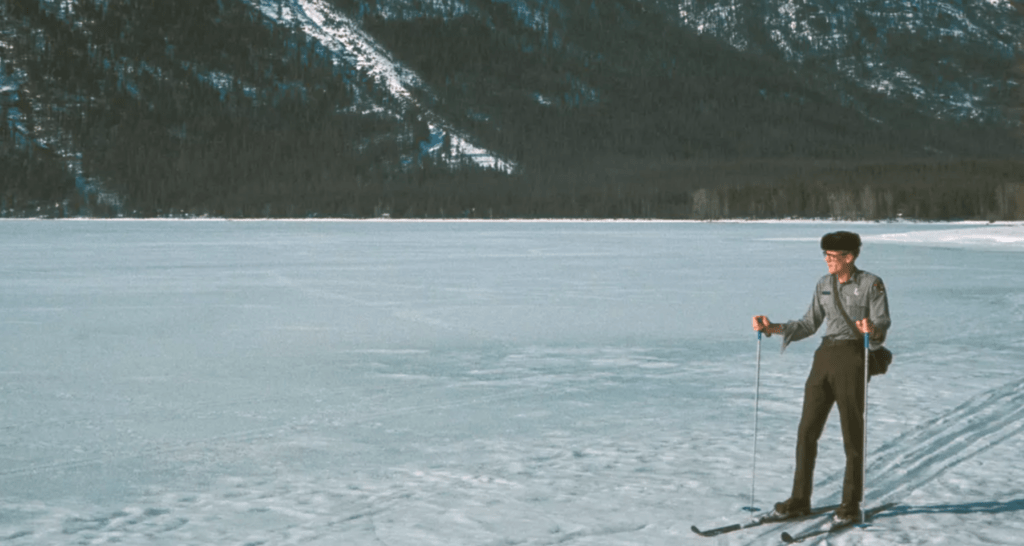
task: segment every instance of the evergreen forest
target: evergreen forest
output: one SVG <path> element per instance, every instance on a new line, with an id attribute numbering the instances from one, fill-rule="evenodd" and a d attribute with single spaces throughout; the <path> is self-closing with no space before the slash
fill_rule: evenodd
<path id="1" fill-rule="evenodd" d="M 471 0 L 471 9 L 442 15 L 426 9 L 410 14 L 380 1 L 331 0 L 331 4 L 423 82 L 406 98 L 393 94 L 374 71 L 342 59 L 302 27 L 269 18 L 259 5 L 283 8 L 283 0 L 197 0 L 166 2 L 139 0 L 75 0 L 73 10 L 34 0 L 0 1 L 0 216 L 302 218 L 649 218 L 713 220 L 723 218 L 965 219 L 1024 220 L 1024 95 L 1003 123 L 933 118 L 874 93 L 841 94 L 828 72 L 793 66 L 692 32 L 671 18 L 669 2 L 563 0 L 542 25 L 528 24 L 509 3 Z M 492 168 L 452 152 L 451 134 L 468 138 L 514 167 Z M 1005 76 L 1009 92 L 1021 94 L 1024 59 L 990 61 L 983 69 Z M 444 145 L 430 147 L 442 128 Z"/>

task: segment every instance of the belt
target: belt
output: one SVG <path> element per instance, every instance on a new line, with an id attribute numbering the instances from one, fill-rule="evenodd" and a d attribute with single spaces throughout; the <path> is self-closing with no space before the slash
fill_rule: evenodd
<path id="1" fill-rule="evenodd" d="M 837 339 L 823 338 L 822 340 L 821 347 L 834 347 L 852 345 L 863 346 L 863 340 L 843 339 Z"/>

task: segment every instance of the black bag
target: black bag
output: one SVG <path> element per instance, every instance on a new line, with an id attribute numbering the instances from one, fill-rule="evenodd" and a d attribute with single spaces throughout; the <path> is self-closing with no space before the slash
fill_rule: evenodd
<path id="1" fill-rule="evenodd" d="M 869 355 L 868 370 L 869 376 L 881 375 L 886 373 L 893 357 L 892 352 L 883 346 L 878 349 L 869 351 Z M 848 316 L 843 306 L 838 288 L 837 276 L 833 274 L 832 279 L 833 296 L 840 312 L 850 328 L 855 332 L 859 332 L 854 321 Z"/>
<path id="2" fill-rule="evenodd" d="M 891 364 L 893 355 L 888 349 L 883 346 L 878 349 L 870 351 L 869 356 L 869 375 L 871 376 L 885 374 L 887 371 L 890 364 Z"/>

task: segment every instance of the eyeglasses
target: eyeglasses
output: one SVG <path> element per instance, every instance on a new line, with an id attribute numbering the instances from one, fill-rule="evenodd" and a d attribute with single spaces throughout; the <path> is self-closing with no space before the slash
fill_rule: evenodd
<path id="1" fill-rule="evenodd" d="M 828 251 L 823 251 L 823 255 L 826 260 L 838 260 L 845 257 L 851 254 L 848 252 L 839 252 L 831 253 Z"/>

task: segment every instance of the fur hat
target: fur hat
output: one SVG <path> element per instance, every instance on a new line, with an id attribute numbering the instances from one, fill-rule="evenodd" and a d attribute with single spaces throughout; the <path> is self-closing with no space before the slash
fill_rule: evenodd
<path id="1" fill-rule="evenodd" d="M 846 231 L 839 231 L 825 234 L 820 241 L 821 249 L 827 251 L 847 251 L 852 252 L 856 255 L 858 254 L 861 246 L 861 240 L 858 234 Z"/>

